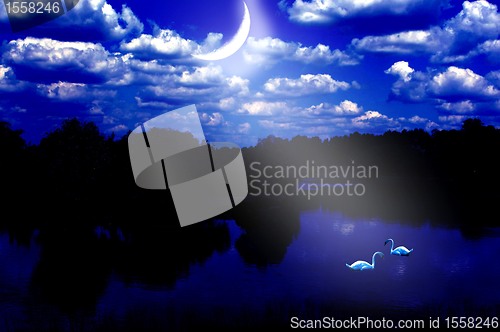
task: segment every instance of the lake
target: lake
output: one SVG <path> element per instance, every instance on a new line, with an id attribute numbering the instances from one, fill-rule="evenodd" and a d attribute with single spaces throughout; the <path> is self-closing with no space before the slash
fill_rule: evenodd
<path id="1" fill-rule="evenodd" d="M 293 316 L 306 320 L 327 317 L 344 318 L 365 316 L 375 319 L 415 319 L 444 318 L 450 316 L 481 317 L 498 317 L 500 310 L 500 265 L 496 262 L 500 252 L 500 229 L 487 228 L 471 233 L 427 222 L 409 226 L 403 220 L 396 222 L 377 219 L 357 219 L 332 211 L 319 208 L 300 212 L 290 229 L 283 230 L 283 235 L 270 225 L 269 235 L 264 227 L 257 231 L 243 227 L 233 220 L 216 220 L 208 230 L 203 230 L 209 239 L 204 242 L 189 234 L 181 239 L 184 245 L 174 246 L 163 243 L 164 234 L 157 230 L 145 230 L 141 236 L 130 230 L 104 224 L 96 228 L 74 231 L 59 228 L 57 237 L 33 228 L 27 235 L 4 229 L 0 234 L 0 331 L 99 331 L 122 330 L 182 330 L 207 326 L 228 327 L 243 326 L 288 328 Z M 359 260 L 371 261 L 372 253 L 382 250 L 384 258 L 377 257 L 374 271 L 352 271 L 344 265 Z M 384 244 L 387 238 L 393 238 L 396 246 L 402 245 L 415 250 L 409 257 L 393 256 Z"/>

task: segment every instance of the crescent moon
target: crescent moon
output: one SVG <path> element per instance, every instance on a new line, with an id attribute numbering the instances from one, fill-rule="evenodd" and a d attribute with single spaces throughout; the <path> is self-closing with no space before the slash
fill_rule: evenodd
<path id="1" fill-rule="evenodd" d="M 202 60 L 211 61 L 215 61 L 224 59 L 232 55 L 238 51 L 243 45 L 246 41 L 248 37 L 250 30 L 251 23 L 249 10 L 245 2 L 243 2 L 244 6 L 244 14 L 243 19 L 237 32 L 232 39 L 219 48 L 215 50 L 208 53 L 202 54 L 192 54 L 192 56 L 198 59 Z"/>

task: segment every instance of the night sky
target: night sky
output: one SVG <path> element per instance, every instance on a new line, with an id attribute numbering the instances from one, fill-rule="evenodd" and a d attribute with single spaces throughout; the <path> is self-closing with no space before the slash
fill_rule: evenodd
<path id="1" fill-rule="evenodd" d="M 500 15 L 496 1 L 412 0 L 246 0 L 251 18 L 250 35 L 243 47 L 228 59 L 210 62 L 196 59 L 191 55 L 216 49 L 234 36 L 243 17 L 244 7 L 242 0 L 180 1 L 150 0 L 81 0 L 75 8 L 59 18 L 35 28 L 12 34 L 4 5 L 0 4 L 0 118 L 25 131 L 24 138 L 35 143 L 47 132 L 59 126 L 64 119 L 75 117 L 85 121 L 94 121 L 104 133 L 122 136 L 143 122 L 169 110 L 196 103 L 208 140 L 228 141 L 248 146 L 271 134 L 288 138 L 298 135 L 329 137 L 357 132 L 378 134 L 391 130 L 422 128 L 426 130 L 459 128 L 465 118 L 478 117 L 486 124 L 500 128 Z"/>

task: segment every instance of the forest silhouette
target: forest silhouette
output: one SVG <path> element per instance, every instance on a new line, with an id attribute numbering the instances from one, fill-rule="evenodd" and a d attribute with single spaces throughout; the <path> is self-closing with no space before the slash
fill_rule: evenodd
<path id="1" fill-rule="evenodd" d="M 382 135 L 362 134 L 357 133 L 323 140 L 301 136 L 288 139 L 271 136 L 260 140 L 256 146 L 242 149 L 247 171 L 247 176 L 251 175 L 250 164 L 257 161 L 262 165 L 301 165 L 310 160 L 322 165 L 348 165 L 353 162 L 359 165 L 376 165 L 380 171 L 380 178 L 367 180 L 367 194 L 362 198 L 319 198 L 312 202 L 301 200 L 301 207 L 318 203 L 354 213 L 382 214 L 390 219 L 417 219 L 421 213 L 432 220 L 436 211 L 435 219 L 445 219 L 453 223 L 489 224 L 496 221 L 489 217 L 499 197 L 500 170 L 500 130 L 483 124 L 480 119 L 466 119 L 460 130 L 435 130 L 430 133 L 420 129 L 387 132 Z M 94 123 L 69 118 L 58 128 L 48 133 L 35 145 L 27 144 L 22 137 L 22 131 L 12 129 L 9 123 L 0 121 L 0 143 L 3 153 L 0 169 L 3 175 L 2 185 L 6 198 L 7 214 L 18 223 L 33 223 L 45 216 L 53 223 L 92 223 L 108 220 L 120 224 L 158 220 L 152 206 L 163 206 L 162 221 L 174 229 L 178 227 L 175 211 L 169 192 L 139 189 L 134 182 L 129 159 L 126 134 L 120 138 L 103 135 Z M 300 198 L 280 197 L 249 197 L 246 203 L 230 212 L 228 216 L 250 217 L 260 206 L 262 210 L 278 201 L 285 205 Z"/>

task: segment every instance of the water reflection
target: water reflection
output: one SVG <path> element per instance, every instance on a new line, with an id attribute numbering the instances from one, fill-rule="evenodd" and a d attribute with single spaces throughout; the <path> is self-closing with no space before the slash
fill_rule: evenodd
<path id="1" fill-rule="evenodd" d="M 192 264 L 201 264 L 215 253 L 223 253 L 229 249 L 230 239 L 227 224 L 219 222 L 209 221 L 182 228 L 175 229 L 160 227 L 132 227 L 124 228 L 123 234 L 126 241 L 119 245 L 113 256 L 113 265 L 117 274 L 128 284 L 137 284 L 155 288 L 162 287 L 173 288 L 179 278 L 187 278 Z"/>
<path id="2" fill-rule="evenodd" d="M 0 322 L 7 330 L 46 331 L 174 330 L 199 328 L 203 326 L 230 327 L 287 327 L 292 315 L 314 319 L 324 316 L 347 317 L 355 316 L 386 317 L 393 319 L 458 315 L 475 316 L 499 316 L 500 290 L 497 286 L 500 275 L 500 267 L 490 263 L 500 252 L 500 232 L 495 229 L 485 231 L 483 236 L 466 237 L 461 230 L 426 224 L 415 226 L 386 222 L 380 219 L 353 219 L 336 212 L 319 209 L 307 211 L 284 209 L 277 204 L 257 219 L 234 214 L 235 220 L 206 222 L 180 229 L 159 226 L 103 225 L 90 227 L 45 229 L 28 237 L 30 241 L 12 241 L 8 233 L 0 233 Z M 385 252 L 385 259 L 378 260 L 376 270 L 357 273 L 346 268 L 345 263 L 360 259 L 369 260 L 374 251 Z M 409 257 L 389 255 L 389 248 L 383 243 L 389 236 L 416 249 Z"/>
<path id="3" fill-rule="evenodd" d="M 236 241 L 236 248 L 244 261 L 248 264 L 264 267 L 268 265 L 277 264 L 281 263 L 286 254 L 288 248 L 299 233 L 300 229 L 300 215 L 298 209 L 282 204 L 266 204 L 267 207 L 262 208 L 262 200 L 254 199 L 256 200 L 249 199 L 241 204 L 241 208 L 236 208 L 233 214 L 236 219 L 237 225 L 242 228 L 244 232 Z M 255 211 L 251 215 L 247 211 Z"/>

